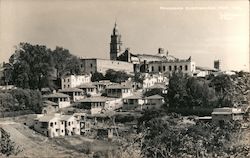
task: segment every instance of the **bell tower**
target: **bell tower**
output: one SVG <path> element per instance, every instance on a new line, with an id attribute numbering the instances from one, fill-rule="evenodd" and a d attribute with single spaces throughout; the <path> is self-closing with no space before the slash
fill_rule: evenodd
<path id="1" fill-rule="evenodd" d="M 117 58 L 119 55 L 120 52 L 121 54 L 122 48 L 121 34 L 119 34 L 118 29 L 116 22 L 115 23 L 112 34 L 111 35 L 110 50 L 110 59 L 113 60 L 117 60 Z"/>

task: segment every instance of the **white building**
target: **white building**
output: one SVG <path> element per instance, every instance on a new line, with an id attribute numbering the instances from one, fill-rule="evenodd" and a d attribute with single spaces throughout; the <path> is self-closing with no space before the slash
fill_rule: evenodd
<path id="1" fill-rule="evenodd" d="M 86 84 L 82 84 L 78 86 L 78 88 L 83 90 L 83 92 L 87 95 L 96 96 L 97 94 L 97 90 L 96 86 L 91 83 L 84 83 Z"/>
<path id="2" fill-rule="evenodd" d="M 108 97 L 120 98 L 124 98 L 132 95 L 132 87 L 128 85 L 114 84 L 107 86 L 105 91 Z"/>
<path id="3" fill-rule="evenodd" d="M 121 108 L 123 105 L 122 99 L 118 98 L 112 98 L 99 96 L 97 97 L 91 97 L 87 98 L 77 101 L 79 104 L 78 103 L 78 108 L 85 109 L 85 110 L 89 110 L 90 114 L 97 114 L 104 113 L 109 111 L 113 111 L 113 110 Z"/>
<path id="4" fill-rule="evenodd" d="M 191 76 L 193 75 L 193 74 L 196 70 L 195 62 L 191 61 L 191 59 L 183 60 L 176 59 L 174 60 L 170 60 L 156 61 L 152 61 L 148 63 L 148 72 L 153 73 L 160 73 L 158 72 L 164 73 L 168 73 L 170 74 L 177 71 L 180 71 Z"/>
<path id="5" fill-rule="evenodd" d="M 61 93 L 51 93 L 53 94 L 43 95 L 43 99 L 46 100 L 47 100 L 57 103 L 59 108 L 64 108 L 70 106 L 70 99 L 69 95 L 68 95 Z"/>
<path id="6" fill-rule="evenodd" d="M 82 84 L 86 83 L 90 83 L 91 81 L 91 75 L 68 75 L 70 76 L 65 76 L 61 78 L 61 89 L 70 88 L 74 88 Z"/>
<path id="7" fill-rule="evenodd" d="M 38 115 L 34 122 L 34 129 L 38 132 L 43 134 L 49 137 L 55 137 L 69 135 L 80 135 L 80 125 L 79 120 L 77 120 L 74 116 L 70 115 L 53 114 L 49 115 L 44 115 L 40 114 L 42 115 Z"/>
<path id="8" fill-rule="evenodd" d="M 212 113 L 212 120 L 213 122 L 230 121 L 239 120 L 243 120 L 243 116 L 244 112 L 240 109 L 234 108 L 225 107 L 221 108 L 215 108 Z"/>
<path id="9" fill-rule="evenodd" d="M 85 98 L 84 93 L 85 92 L 81 89 L 77 88 L 67 88 L 59 90 L 60 93 L 62 93 L 66 94 L 70 96 L 70 100 L 73 102 L 77 102 L 75 101 Z"/>
<path id="10" fill-rule="evenodd" d="M 165 83 L 163 84 L 168 85 L 169 81 L 168 78 L 163 75 L 164 74 L 158 73 L 160 74 L 153 74 L 149 75 L 151 74 L 146 74 L 146 75 L 143 81 L 143 88 L 148 88 L 152 86 L 157 83 Z"/>
<path id="11" fill-rule="evenodd" d="M 134 94 L 134 95 L 127 97 L 123 99 L 123 109 L 126 110 L 131 110 L 138 109 L 136 110 L 150 109 L 154 109 L 152 108 L 159 109 L 164 103 L 164 98 L 162 96 L 158 95 L 154 95 L 147 97 L 143 97 L 143 96 L 138 94 Z"/>

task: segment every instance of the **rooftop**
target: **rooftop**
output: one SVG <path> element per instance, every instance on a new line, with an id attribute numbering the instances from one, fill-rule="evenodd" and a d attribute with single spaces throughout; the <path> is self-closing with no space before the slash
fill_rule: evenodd
<path id="1" fill-rule="evenodd" d="M 51 93 L 53 94 L 43 95 L 43 98 L 66 98 L 70 96 L 62 93 Z"/>
<path id="2" fill-rule="evenodd" d="M 85 83 L 87 84 L 83 84 L 79 86 L 77 87 L 79 88 L 97 88 L 91 83 Z"/>
<path id="3" fill-rule="evenodd" d="M 129 89 L 132 87 L 130 85 L 124 84 L 123 85 L 119 84 L 113 84 L 109 85 L 105 88 L 108 89 Z"/>
<path id="4" fill-rule="evenodd" d="M 105 102 L 108 100 L 104 97 L 88 97 L 90 98 L 86 98 L 76 101 L 79 102 Z"/>
<path id="5" fill-rule="evenodd" d="M 60 89 L 59 92 L 83 92 L 83 90 L 78 88 L 67 88 L 63 89 Z"/>
<path id="6" fill-rule="evenodd" d="M 154 95 L 147 97 L 144 98 L 146 99 L 163 99 L 163 97 L 157 94 L 158 95 Z"/>

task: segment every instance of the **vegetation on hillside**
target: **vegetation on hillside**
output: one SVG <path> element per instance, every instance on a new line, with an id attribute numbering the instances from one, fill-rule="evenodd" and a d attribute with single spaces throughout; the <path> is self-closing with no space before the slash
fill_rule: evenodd
<path id="1" fill-rule="evenodd" d="M 139 121 L 139 129 L 138 131 L 142 137 L 141 138 L 141 157 L 155 157 L 159 158 L 168 157 L 226 157 L 230 156 L 247 157 L 250 148 L 247 146 L 243 147 L 238 141 L 243 139 L 241 134 L 240 127 L 240 123 L 236 122 L 232 123 L 228 122 L 219 125 L 210 123 L 194 122 L 193 119 L 188 119 L 176 114 L 170 114 L 166 115 L 161 112 L 153 111 L 155 112 L 148 112 L 143 115 L 141 121 Z"/>
<path id="2" fill-rule="evenodd" d="M 0 157 L 1 155 L 3 156 L 7 156 L 16 155 L 20 152 L 22 151 L 19 146 L 16 145 L 15 142 L 13 142 L 10 138 L 10 137 L 9 133 L 5 132 L 4 130 L 0 129 L 1 134 L 0 141 Z"/>
<path id="3" fill-rule="evenodd" d="M 1 99 L 0 106 L 0 111 L 2 112 L 19 111 L 24 110 L 28 110 L 32 111 L 36 113 L 40 113 L 41 112 L 42 104 L 42 97 L 40 92 L 36 90 L 25 89 L 17 88 L 19 89 L 15 89 L 6 91 L 0 91 L 0 101 Z"/>
<path id="4" fill-rule="evenodd" d="M 10 75 L 10 80 L 9 82 L 14 84 L 15 86 L 20 87 L 26 89 L 38 89 L 40 90 L 45 87 L 53 87 L 55 86 L 52 81 L 59 77 L 59 79 L 62 75 L 69 74 L 80 74 L 80 66 L 79 68 L 80 59 L 71 54 L 70 54 L 69 50 L 65 49 L 61 47 L 56 47 L 56 49 L 52 50 L 43 45 L 34 45 L 27 43 L 20 43 L 19 45 L 9 60 L 11 67 L 7 73 L 12 75 Z"/>

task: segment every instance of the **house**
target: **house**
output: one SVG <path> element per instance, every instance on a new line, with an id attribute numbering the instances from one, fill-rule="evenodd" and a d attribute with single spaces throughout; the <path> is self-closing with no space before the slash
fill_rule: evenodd
<path id="1" fill-rule="evenodd" d="M 163 94 L 167 94 L 167 86 L 165 84 L 161 83 L 156 83 L 152 86 L 144 89 L 146 90 L 144 91 L 149 91 L 157 89 L 161 90 Z"/>
<path id="2" fill-rule="evenodd" d="M 80 100 L 77 101 L 78 105 L 77 104 L 78 108 L 89 110 L 90 114 L 97 114 L 104 113 L 108 111 L 113 111 L 113 110 L 121 108 L 123 105 L 122 100 L 121 98 L 117 98 L 103 97 L 99 96 L 97 97 L 91 97 Z"/>
<path id="3" fill-rule="evenodd" d="M 64 108 L 70 106 L 70 100 L 69 95 L 68 95 L 62 93 L 58 93 L 54 92 L 54 93 L 46 95 L 43 95 L 43 99 L 46 100 L 48 100 L 54 102 L 58 104 L 59 108 Z"/>
<path id="4" fill-rule="evenodd" d="M 244 112 L 240 109 L 234 108 L 224 107 L 222 108 L 217 108 L 213 109 L 212 116 L 212 121 L 215 122 L 232 121 L 239 120 L 243 120 L 243 116 Z"/>
<path id="5" fill-rule="evenodd" d="M 84 135 L 90 133 L 91 131 L 91 126 L 92 128 L 91 122 L 88 118 L 87 120 L 87 113 L 76 113 L 72 114 L 78 119 L 76 120 L 80 120 L 80 135 Z"/>
<path id="6" fill-rule="evenodd" d="M 142 95 L 143 94 L 132 94 L 134 95 L 123 98 L 123 109 L 126 110 L 133 110 L 137 108 L 141 109 L 141 108 L 144 103 L 144 99 Z"/>
<path id="7" fill-rule="evenodd" d="M 80 104 L 78 104 L 78 108 L 89 110 L 90 113 L 92 114 L 96 114 L 101 113 L 105 106 L 106 100 L 104 97 L 88 97 L 90 98 L 86 98 L 81 100 L 76 101 Z"/>
<path id="8" fill-rule="evenodd" d="M 124 98 L 132 95 L 132 87 L 128 85 L 124 84 L 123 85 L 119 84 L 114 84 L 107 86 L 105 91 L 108 97 L 120 98 Z"/>
<path id="9" fill-rule="evenodd" d="M 58 111 L 59 107 L 57 103 L 47 100 L 45 100 L 44 102 L 43 100 L 42 114 L 49 114 L 56 113 Z"/>
<path id="10" fill-rule="evenodd" d="M 56 113 L 58 114 L 42 115 L 38 115 L 34 122 L 34 129 L 38 132 L 48 137 L 56 137 L 68 135 L 79 135 L 80 133 L 80 125 L 79 120 L 78 120 L 72 115 L 63 115 Z"/>
<path id="11" fill-rule="evenodd" d="M 95 86 L 96 86 L 97 93 L 101 93 L 105 92 L 106 85 L 107 86 L 109 85 L 113 83 L 108 80 L 103 80 L 101 81 L 91 83 Z"/>
<path id="12" fill-rule="evenodd" d="M 164 98 L 162 96 L 158 95 L 151 95 L 153 96 L 145 97 L 144 100 L 145 100 L 143 105 L 142 108 L 142 109 L 146 109 L 159 108 L 164 104 Z"/>
<path id="13" fill-rule="evenodd" d="M 89 84 L 83 84 L 77 87 L 80 89 L 82 89 L 85 94 L 93 96 L 97 95 L 97 91 L 96 86 L 91 83 L 87 83 Z"/>
<path id="14" fill-rule="evenodd" d="M 84 92 L 82 89 L 76 88 L 66 88 L 64 89 L 60 89 L 59 92 L 65 94 L 69 95 L 70 99 L 70 101 L 75 102 L 78 100 L 85 98 L 83 91 Z"/>
<path id="15" fill-rule="evenodd" d="M 211 74 L 215 74 L 214 73 L 219 71 L 216 69 L 206 67 L 202 67 L 198 66 L 197 65 L 196 70 L 193 74 L 193 76 L 198 77 L 205 77 Z"/>
<path id="16" fill-rule="evenodd" d="M 68 76 L 63 76 L 61 79 L 61 89 L 70 88 L 74 88 L 80 85 L 91 82 L 91 75 L 70 75 Z"/>
<path id="17" fill-rule="evenodd" d="M 157 74 L 153 74 L 149 75 L 147 72 L 143 81 L 143 86 L 144 90 L 146 88 L 148 88 L 152 86 L 157 83 L 161 83 L 167 85 L 168 85 L 168 81 L 169 82 L 167 77 L 163 76 L 161 73 Z"/>

